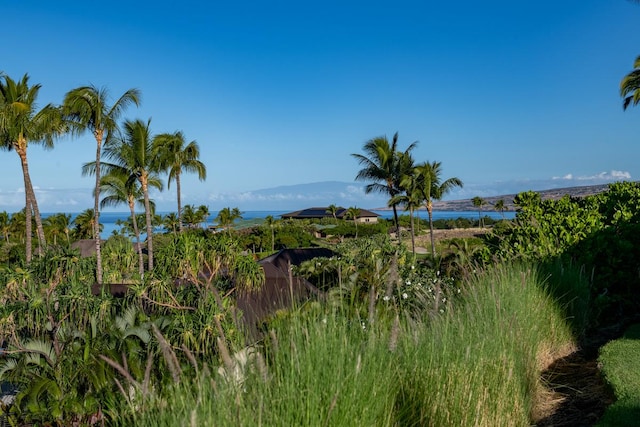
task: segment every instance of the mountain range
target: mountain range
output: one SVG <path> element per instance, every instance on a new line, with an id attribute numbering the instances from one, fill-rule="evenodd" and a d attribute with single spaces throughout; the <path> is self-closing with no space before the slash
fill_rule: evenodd
<path id="1" fill-rule="evenodd" d="M 364 184 L 332 181 L 314 183 L 283 186 L 243 193 L 227 195 L 225 201 L 229 203 L 245 204 L 260 202 L 260 209 L 288 209 L 295 210 L 310 207 L 335 205 L 345 207 L 355 206 L 367 209 L 380 210 L 391 209 L 387 207 L 388 196 L 381 194 L 364 194 Z M 473 193 L 470 190 L 450 193 L 448 199 L 434 202 L 434 209 L 441 211 L 473 211 L 477 210 L 472 201 L 475 196 L 482 197 L 488 205 L 493 205 L 499 200 L 503 200 L 506 209 L 515 210 L 513 200 L 519 192 L 528 191 L 529 187 L 522 185 L 517 192 L 503 194 L 477 187 Z M 574 197 L 582 197 L 608 190 L 609 183 L 604 184 L 576 186 L 538 190 L 531 190 L 538 192 L 543 199 L 558 199 L 567 194 Z M 463 197 L 469 194 L 473 194 L 473 197 Z"/>

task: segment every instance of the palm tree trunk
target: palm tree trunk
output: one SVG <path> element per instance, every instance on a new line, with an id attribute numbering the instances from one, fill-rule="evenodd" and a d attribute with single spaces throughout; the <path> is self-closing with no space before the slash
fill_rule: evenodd
<path id="1" fill-rule="evenodd" d="M 176 172 L 175 178 L 176 182 L 177 198 L 178 212 L 179 226 L 179 230 L 181 234 L 183 230 L 182 218 L 181 197 L 180 172 Z"/>
<path id="2" fill-rule="evenodd" d="M 412 252 L 415 258 L 416 251 L 415 253 L 415 240 L 414 221 L 413 208 L 411 208 L 410 211 L 411 234 L 412 248 Z"/>
<path id="3" fill-rule="evenodd" d="M 429 217 L 430 233 L 431 246 L 432 252 L 432 256 L 435 257 L 435 248 L 434 231 L 433 227 L 432 208 L 432 204 L 429 202 L 426 207 L 427 207 L 428 217 Z"/>
<path id="4" fill-rule="evenodd" d="M 141 185 L 143 191 L 144 199 L 146 220 L 147 240 L 148 262 L 148 270 L 151 271 L 153 270 L 153 233 L 151 219 L 151 213 L 149 197 L 148 191 L 148 187 L 147 176 L 143 175 L 140 179 Z"/>
<path id="5" fill-rule="evenodd" d="M 392 205 L 394 218 L 394 221 L 396 229 L 396 234 L 399 241 L 400 241 L 400 237 L 399 222 L 398 217 L 396 204 Z"/>
<path id="6" fill-rule="evenodd" d="M 32 259 L 32 210 L 30 200 L 30 193 L 27 191 L 25 191 L 25 235 L 26 257 L 26 263 L 29 264 Z M 27 186 L 25 177 L 25 190 Z"/>
<path id="7" fill-rule="evenodd" d="M 31 197 L 31 204 L 36 225 L 36 233 L 38 238 L 39 246 L 39 253 L 42 254 L 42 249 L 46 248 L 46 241 L 42 221 L 41 215 L 37 204 L 37 200 L 31 183 L 30 178 L 28 178 L 30 187 Z"/>
<path id="8" fill-rule="evenodd" d="M 99 219 L 100 213 L 99 207 L 100 191 L 100 166 L 102 137 L 103 133 L 100 131 L 95 131 L 95 137 L 97 142 L 95 170 L 96 182 L 95 180 L 94 201 L 94 230 L 93 232 L 95 241 L 96 257 L 96 278 L 97 284 L 101 286 L 103 281 L 103 271 L 101 255 L 101 248 L 100 225 Z"/>
<path id="9" fill-rule="evenodd" d="M 128 202 L 130 209 L 131 216 L 135 235 L 136 237 L 136 248 L 138 253 L 139 259 L 139 273 L 142 278 L 144 274 L 144 262 L 141 244 L 140 239 L 140 234 L 135 213 L 134 203 L 135 203 L 133 199 L 130 199 Z"/>
<path id="10" fill-rule="evenodd" d="M 36 231 L 40 249 L 44 248 L 46 245 L 41 218 L 32 184 L 30 178 L 27 158 L 26 153 L 26 142 L 25 142 L 14 147 L 20 158 L 22 168 L 25 187 L 25 205 L 26 209 L 25 213 L 26 219 L 25 229 L 26 239 L 26 260 L 28 264 L 32 258 L 32 216 L 32 208 L 36 223 Z"/>

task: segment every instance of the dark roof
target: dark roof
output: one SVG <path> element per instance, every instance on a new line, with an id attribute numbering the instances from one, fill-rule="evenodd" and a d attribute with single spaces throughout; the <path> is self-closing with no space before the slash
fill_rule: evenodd
<path id="1" fill-rule="evenodd" d="M 284 249 L 274 254 L 259 260 L 258 263 L 264 266 L 266 263 L 271 264 L 283 271 L 288 271 L 289 264 L 296 266 L 305 261 L 319 257 L 324 257 L 328 258 L 334 256 L 335 252 L 327 248 L 299 248 L 297 249 Z"/>
<path id="2" fill-rule="evenodd" d="M 332 214 L 328 212 L 328 207 L 313 207 L 305 209 L 284 214 L 280 215 L 282 219 L 283 218 L 304 219 L 309 219 L 328 218 L 332 217 Z M 359 218 L 366 217 L 376 217 L 380 216 L 380 215 L 365 209 L 359 209 L 360 213 Z M 336 213 L 336 217 L 340 218 L 344 217 L 348 209 L 342 207 L 338 207 Z"/>
<path id="3" fill-rule="evenodd" d="M 81 257 L 90 257 L 96 254 L 96 239 L 81 239 L 71 243 L 71 248 L 79 250 Z"/>
<path id="4" fill-rule="evenodd" d="M 240 291 L 237 295 L 237 306 L 243 313 L 242 319 L 249 334 L 256 338 L 258 334 L 258 322 L 280 309 L 292 306 L 291 297 L 296 301 L 306 300 L 313 295 L 321 296 L 322 292 L 302 277 L 290 276 L 289 265 L 299 265 L 303 262 L 318 257 L 330 257 L 336 254 L 327 248 L 301 248 L 297 249 L 285 249 L 258 261 L 265 271 L 265 283 L 259 290 L 252 292 Z"/>

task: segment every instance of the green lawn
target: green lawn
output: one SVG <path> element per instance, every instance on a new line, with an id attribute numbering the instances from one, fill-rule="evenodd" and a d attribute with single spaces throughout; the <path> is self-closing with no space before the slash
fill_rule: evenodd
<path id="1" fill-rule="evenodd" d="M 622 338 L 610 342 L 601 348 L 599 360 L 604 376 L 614 391 L 617 401 L 609 407 L 599 425 L 604 426 L 637 426 L 640 419 L 640 323 L 629 328 Z"/>

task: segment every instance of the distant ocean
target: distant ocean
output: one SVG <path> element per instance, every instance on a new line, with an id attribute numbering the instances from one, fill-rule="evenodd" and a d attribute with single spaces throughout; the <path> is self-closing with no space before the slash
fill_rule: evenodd
<path id="1" fill-rule="evenodd" d="M 120 231 L 120 226 L 115 223 L 119 220 L 129 220 L 130 214 L 126 212 L 100 212 L 100 221 L 103 226 L 101 237 L 106 239 L 113 234 Z M 478 218 L 478 211 L 433 211 L 434 220 L 443 219 L 449 219 L 466 218 L 474 220 Z M 274 218 L 278 219 L 283 214 L 290 212 L 284 210 L 272 211 L 248 211 L 242 212 L 242 220 L 248 220 L 263 219 L 270 215 Z M 386 219 L 393 219 L 393 210 L 371 210 Z M 496 219 L 501 219 L 502 215 L 497 212 L 487 210 L 482 212 L 482 216 L 487 216 Z M 214 219 L 218 215 L 218 211 L 212 211 L 208 219 L 207 225 L 215 225 Z M 514 211 L 504 212 L 505 218 L 512 219 L 516 216 Z M 427 219 L 427 212 L 423 210 L 416 213 L 422 219 Z M 408 214 L 403 210 L 399 210 L 397 214 L 402 215 Z M 42 213 L 43 219 L 52 213 Z M 141 232 L 144 232 L 144 224 L 140 224 Z M 71 213 L 73 220 L 78 213 Z M 170 212 L 158 212 L 161 216 Z"/>

